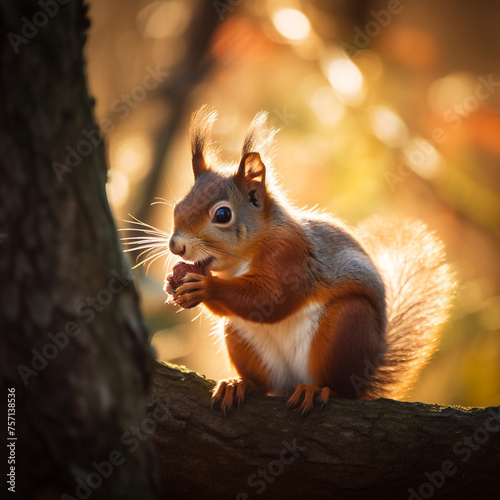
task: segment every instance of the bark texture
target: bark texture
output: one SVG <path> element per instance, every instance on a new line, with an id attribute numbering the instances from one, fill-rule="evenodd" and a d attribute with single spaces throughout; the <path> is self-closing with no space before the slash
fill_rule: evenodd
<path id="1" fill-rule="evenodd" d="M 0 369 L 3 401 L 7 400 L 7 387 L 15 390 L 15 490 L 21 498 L 51 499 L 58 498 L 154 498 L 155 485 L 152 440 L 136 443 L 132 432 L 145 418 L 144 403 L 152 359 L 135 290 L 121 251 L 105 193 L 106 171 L 102 141 L 93 116 L 93 102 L 87 90 L 82 53 L 88 21 L 82 0 L 37 2 L 33 0 L 3 0 L 0 5 L 0 179 Z M 7 463 L 2 453 L 1 470 L 4 479 Z"/>
<path id="2" fill-rule="evenodd" d="M 219 411 L 210 409 L 210 391 L 215 383 L 185 369 L 165 364 L 158 364 L 154 378 L 152 396 L 148 406 L 150 415 L 157 423 L 156 440 L 162 483 L 162 499 L 275 499 L 450 498 L 497 498 L 500 485 L 500 408 L 463 408 L 411 403 L 382 399 L 373 401 L 332 400 L 322 412 L 314 411 L 304 418 L 299 416 L 297 410 L 285 411 L 286 399 L 251 394 L 239 409 L 234 408 L 225 419 Z"/>

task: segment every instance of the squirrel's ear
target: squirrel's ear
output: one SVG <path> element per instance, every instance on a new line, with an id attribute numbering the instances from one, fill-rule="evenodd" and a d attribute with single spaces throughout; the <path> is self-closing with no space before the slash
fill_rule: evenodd
<path id="1" fill-rule="evenodd" d="M 244 155 L 241 160 L 238 170 L 235 177 L 235 181 L 237 185 L 250 202 L 257 208 L 262 208 L 265 194 L 265 177 L 266 169 L 259 153 L 255 152 L 251 152 Z"/>

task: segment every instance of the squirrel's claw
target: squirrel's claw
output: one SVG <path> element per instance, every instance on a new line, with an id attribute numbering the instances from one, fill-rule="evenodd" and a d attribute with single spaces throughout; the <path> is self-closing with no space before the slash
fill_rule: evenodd
<path id="1" fill-rule="evenodd" d="M 213 390 L 211 402 L 211 408 L 214 409 L 216 405 L 220 405 L 221 411 L 226 417 L 233 405 L 235 398 L 239 409 L 240 404 L 244 401 L 246 393 L 248 392 L 249 388 L 246 382 L 241 379 L 228 379 L 219 381 Z"/>
<path id="2" fill-rule="evenodd" d="M 328 403 L 330 395 L 336 394 L 327 387 L 321 388 L 304 384 L 299 384 L 295 391 L 289 399 L 286 405 L 286 410 L 288 410 L 297 407 L 300 403 L 301 399 L 303 398 L 300 408 L 300 415 L 303 416 L 307 414 L 314 406 L 314 397 L 317 392 L 320 405 L 318 410 L 322 410 Z"/>
<path id="3" fill-rule="evenodd" d="M 166 277 L 164 283 L 163 289 L 166 293 L 170 295 L 174 295 L 175 291 L 172 287 L 169 279 L 174 274 L 172 273 L 168 273 Z"/>
<path id="4" fill-rule="evenodd" d="M 187 273 L 183 280 L 183 284 L 176 288 L 174 294 L 174 303 L 184 308 L 191 308 L 203 301 L 206 297 L 207 284 L 206 283 L 207 277 L 205 276 L 194 273 Z"/>

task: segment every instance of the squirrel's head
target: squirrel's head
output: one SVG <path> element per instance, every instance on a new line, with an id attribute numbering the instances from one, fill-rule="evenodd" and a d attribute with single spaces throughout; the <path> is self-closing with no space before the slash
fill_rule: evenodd
<path id="1" fill-rule="evenodd" d="M 210 140 L 210 132 L 216 117 L 216 112 L 204 106 L 194 113 L 191 120 L 190 133 L 192 153 L 192 165 L 195 181 L 191 189 L 174 207 L 173 231 L 169 243 L 170 251 L 188 261 L 201 262 L 210 270 L 234 274 L 245 267 L 251 257 L 252 247 L 257 233 L 264 227 L 272 209 L 272 203 L 267 186 L 265 161 L 270 162 L 276 129 L 266 127 L 267 113 L 262 112 L 256 115 L 251 124 L 244 142 L 241 159 L 236 169 L 219 165 L 217 154 Z"/>

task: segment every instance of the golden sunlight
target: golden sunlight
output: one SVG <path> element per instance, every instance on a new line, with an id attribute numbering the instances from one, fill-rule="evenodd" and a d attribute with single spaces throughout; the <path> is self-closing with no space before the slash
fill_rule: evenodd
<path id="1" fill-rule="evenodd" d="M 317 117 L 325 123 L 334 124 L 340 121 L 345 113 L 345 106 L 338 100 L 330 86 L 324 86 L 315 91 L 310 100 L 310 105 Z"/>
<path id="2" fill-rule="evenodd" d="M 109 170 L 109 179 L 106 185 L 106 189 L 109 200 L 111 205 L 116 208 L 119 208 L 124 205 L 127 200 L 129 194 L 130 188 L 130 183 L 128 178 L 126 174 L 119 170 Z"/>
<path id="3" fill-rule="evenodd" d="M 147 172 L 152 161 L 151 154 L 152 154 L 147 136 L 136 134 L 131 137 L 124 138 L 122 137 L 111 140 L 109 148 L 110 152 L 110 162 L 112 170 L 117 169 L 123 172 L 127 175 L 133 177 L 134 181 L 141 179 Z"/>

